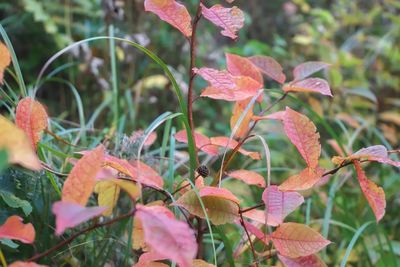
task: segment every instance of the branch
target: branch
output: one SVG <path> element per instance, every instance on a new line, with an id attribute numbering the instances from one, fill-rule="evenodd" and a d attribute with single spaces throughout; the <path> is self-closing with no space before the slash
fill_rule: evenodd
<path id="1" fill-rule="evenodd" d="M 36 261 L 39 259 L 48 255 L 66 245 L 70 243 L 74 240 L 81 235 L 91 231 L 95 229 L 110 225 L 114 223 L 130 217 L 135 215 L 136 209 L 133 209 L 131 212 L 121 215 L 107 222 L 101 223 L 96 223 L 86 228 L 81 230 L 70 237 L 61 242 L 47 250 L 41 253 L 35 255 L 27 260 L 25 261 L 30 262 Z"/>

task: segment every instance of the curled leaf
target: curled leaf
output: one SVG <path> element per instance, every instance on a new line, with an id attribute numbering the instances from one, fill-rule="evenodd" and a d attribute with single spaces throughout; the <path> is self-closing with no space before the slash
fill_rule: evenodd
<path id="1" fill-rule="evenodd" d="M 318 161 L 321 153 L 321 146 L 319 142 L 319 138 L 320 136 L 318 132 L 316 132 L 316 128 L 312 121 L 311 121 L 304 115 L 300 113 L 295 111 L 288 107 L 286 107 L 283 123 L 285 132 L 290 140 L 296 147 L 306 162 L 309 167 L 314 168 L 318 165 Z"/>
<path id="2" fill-rule="evenodd" d="M 221 32 L 222 35 L 229 37 L 232 39 L 238 38 L 237 33 L 244 25 L 244 13 L 240 9 L 235 6 L 231 8 L 225 8 L 219 4 L 215 5 L 210 8 L 208 8 L 201 4 L 202 14 L 204 17 L 215 25 L 224 29 Z"/>
<path id="3" fill-rule="evenodd" d="M 4 224 L 3 223 L 0 227 L 0 239 L 4 238 L 16 240 L 21 241 L 21 242 L 30 244 L 34 242 L 35 236 L 35 230 L 32 224 L 31 223 L 25 224 L 23 223 L 23 219 L 18 216 L 14 215 L 9 217 L 8 217 Z"/>
<path id="4" fill-rule="evenodd" d="M 301 80 L 317 72 L 330 66 L 331 65 L 324 62 L 316 61 L 310 61 L 300 64 L 294 68 L 293 72 L 294 78 L 294 80 Z"/>
<path id="5" fill-rule="evenodd" d="M 33 148 L 37 149 L 37 145 L 41 138 L 41 133 L 47 128 L 48 124 L 48 116 L 45 109 L 41 103 L 29 97 L 25 97 L 24 99 L 20 100 L 17 106 L 16 111 L 16 125 L 24 131 L 27 135 L 31 142 Z"/>
<path id="6" fill-rule="evenodd" d="M 239 210 L 236 202 L 230 200 L 225 197 L 218 194 L 204 194 L 203 192 L 203 197 L 201 197 L 207 212 L 208 217 L 213 224 L 217 225 L 234 222 L 238 215 Z M 174 204 L 183 207 L 191 213 L 202 218 L 206 218 L 197 195 L 193 188 L 192 190 L 188 191 L 177 200 Z"/>
<path id="7" fill-rule="evenodd" d="M 81 205 L 74 203 L 62 201 L 58 201 L 53 204 L 52 209 L 53 214 L 55 214 L 56 218 L 56 234 L 60 235 L 68 228 L 72 228 L 88 220 L 101 215 L 105 211 L 107 210 L 107 207 L 85 207 Z"/>
<path id="8" fill-rule="evenodd" d="M 199 194 L 201 198 L 206 197 L 210 197 L 210 196 L 219 198 L 229 200 L 238 204 L 240 202 L 235 195 L 234 195 L 228 190 L 224 188 L 213 187 L 209 186 L 204 186 L 206 187 L 202 187 L 199 191 Z"/>
<path id="9" fill-rule="evenodd" d="M 243 118 L 240 125 L 239 126 L 235 133 L 235 138 L 243 138 L 246 136 L 249 129 L 250 122 L 252 121 L 253 117 L 253 111 L 254 103 L 249 109 L 246 114 Z M 247 99 L 248 100 L 239 101 L 235 103 L 232 116 L 231 115 L 230 124 L 232 131 L 239 120 L 243 113 L 245 112 L 246 108 L 251 100 Z"/>
<path id="10" fill-rule="evenodd" d="M 311 228 L 305 225 L 296 223 L 283 223 L 270 235 L 270 239 L 271 239 L 275 247 L 280 254 L 286 257 L 292 258 L 303 257 L 311 255 L 319 251 L 331 243 L 329 240 L 327 240 L 317 232 Z"/>
<path id="11" fill-rule="evenodd" d="M 100 145 L 93 150 L 86 153 L 84 155 L 75 165 L 69 174 L 63 186 L 62 193 L 62 201 L 70 202 L 78 204 L 85 206 L 94 188 L 96 181 L 96 177 L 97 173 L 101 170 L 102 163 L 104 158 L 104 147 Z"/>
<path id="12" fill-rule="evenodd" d="M 8 160 L 9 163 L 14 163 L 19 164 L 26 168 L 36 171 L 41 170 L 41 165 L 39 160 L 31 145 L 29 140 L 24 131 L 19 128 L 11 122 L 1 115 L 0 116 L 0 149 L 4 148 L 7 150 Z"/>
<path id="13" fill-rule="evenodd" d="M 279 190 L 278 186 L 270 186 L 265 189 L 263 193 L 262 198 L 265 204 L 266 221 L 267 225 L 276 226 L 283 223 L 284 218 L 298 207 L 304 202 L 303 196 L 296 192 L 284 192 Z"/>
<path id="14" fill-rule="evenodd" d="M 137 205 L 136 217 L 141 220 L 143 228 L 145 241 L 148 246 L 155 252 L 162 256 L 178 263 L 182 267 L 190 267 L 192 261 L 195 257 L 197 252 L 197 245 L 194 231 L 185 223 L 169 217 L 163 213 L 155 211 L 149 207 L 146 207 L 141 205 Z"/>
<path id="15" fill-rule="evenodd" d="M 235 140 L 231 139 L 227 137 L 219 136 L 221 137 L 214 137 L 210 138 L 212 144 L 224 148 L 226 147 L 230 149 L 235 149 L 235 148 L 239 143 Z M 257 152 L 251 151 L 246 150 L 242 148 L 239 148 L 238 152 L 246 156 L 248 156 L 252 158 L 257 160 L 261 159 L 261 155 Z"/>
<path id="16" fill-rule="evenodd" d="M 186 37 L 190 37 L 192 34 L 191 17 L 185 6 L 179 3 L 174 0 L 145 0 L 144 4 L 145 10 L 153 13 L 157 15 L 161 19 L 165 21 L 183 33 Z"/>
<path id="17" fill-rule="evenodd" d="M 372 181 L 368 179 L 363 171 L 359 162 L 355 160 L 354 163 L 353 161 L 356 170 L 361 189 L 362 189 L 363 193 L 367 200 L 374 213 L 377 222 L 379 222 L 383 217 L 385 213 L 386 203 L 384 190 Z"/>
<path id="18" fill-rule="evenodd" d="M 323 79 L 317 78 L 308 78 L 304 80 L 296 81 L 292 82 L 284 86 L 283 89 L 286 92 L 314 92 L 319 93 L 323 95 L 332 96 L 331 90 L 329 85 L 327 81 Z"/>
<path id="19" fill-rule="evenodd" d="M 237 171 L 232 171 L 228 173 L 228 176 L 242 181 L 250 185 L 256 185 L 260 187 L 265 187 L 265 181 L 262 175 L 259 174 L 253 171 L 245 170 L 235 170 Z"/>
<path id="20" fill-rule="evenodd" d="M 218 147 L 214 145 L 211 144 L 211 140 L 206 136 L 200 133 L 196 132 L 194 132 L 194 136 L 196 145 L 196 148 L 208 154 L 213 155 L 218 155 L 219 151 Z M 174 137 L 179 142 L 188 143 L 186 130 L 182 130 L 178 132 L 177 132 Z"/>

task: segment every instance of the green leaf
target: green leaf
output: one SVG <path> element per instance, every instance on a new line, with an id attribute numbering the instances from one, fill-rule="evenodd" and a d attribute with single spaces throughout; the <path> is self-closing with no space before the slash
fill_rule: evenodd
<path id="1" fill-rule="evenodd" d="M 9 207 L 14 208 L 21 208 L 26 216 L 27 216 L 32 212 L 32 208 L 31 204 L 27 201 L 19 198 L 13 194 L 7 191 L 1 190 L 0 191 L 0 196 Z"/>
<path id="2" fill-rule="evenodd" d="M 237 217 L 239 212 L 238 205 L 232 201 L 220 197 L 214 196 L 205 196 L 201 198 L 207 211 L 208 216 L 211 222 L 216 225 L 219 225 L 233 222 Z M 187 210 L 192 214 L 200 217 L 204 219 L 205 215 L 202 208 L 199 200 L 194 190 L 191 190 L 187 192 L 177 200 L 176 205 L 183 207 Z"/>
<path id="3" fill-rule="evenodd" d="M 1 149 L 0 152 L 0 173 L 7 167 L 8 159 L 7 151 L 3 149 Z"/>
<path id="4" fill-rule="evenodd" d="M 15 249 L 19 247 L 19 245 L 18 244 L 13 242 L 12 240 L 8 239 L 0 239 L 0 243 L 13 249 Z"/>

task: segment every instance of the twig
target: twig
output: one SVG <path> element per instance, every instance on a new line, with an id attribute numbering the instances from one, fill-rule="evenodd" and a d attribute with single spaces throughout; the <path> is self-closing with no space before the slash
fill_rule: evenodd
<path id="1" fill-rule="evenodd" d="M 255 266 L 258 266 L 258 264 L 256 260 L 256 254 L 253 243 L 252 241 L 249 233 L 246 226 L 245 225 L 243 216 L 239 205 L 239 208 L 240 222 L 246 234 L 249 241 L 250 246 L 253 256 L 253 258 L 255 262 Z"/>
<path id="2" fill-rule="evenodd" d="M 136 209 L 133 209 L 131 212 L 121 215 L 107 222 L 101 223 L 96 223 L 86 228 L 81 230 L 70 237 L 61 242 L 47 250 L 41 253 L 35 255 L 27 260 L 25 261 L 30 262 L 36 261 L 39 259 L 48 255 L 66 245 L 70 243 L 74 240 L 81 235 L 91 231 L 98 228 L 110 225 L 114 223 L 130 217 L 135 215 Z"/>

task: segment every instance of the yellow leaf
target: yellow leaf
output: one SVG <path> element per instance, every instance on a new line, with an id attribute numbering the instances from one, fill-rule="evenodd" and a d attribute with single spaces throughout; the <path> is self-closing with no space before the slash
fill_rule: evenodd
<path id="1" fill-rule="evenodd" d="M 4 83 L 3 82 L 3 77 L 5 68 L 9 65 L 11 61 L 11 57 L 8 49 L 4 44 L 0 42 L 0 84 Z"/>
<path id="2" fill-rule="evenodd" d="M 140 196 L 140 188 L 134 181 L 130 181 L 119 179 L 112 179 L 98 182 L 95 187 L 95 192 L 98 193 L 98 202 L 99 206 L 105 206 L 110 207 L 102 214 L 105 216 L 111 216 L 113 209 L 117 203 L 121 188 L 128 193 L 130 197 L 134 199 Z"/>
<path id="3" fill-rule="evenodd" d="M 33 149 L 29 140 L 24 131 L 20 129 L 15 125 L 4 117 L 0 115 L 0 149 L 5 148 L 8 153 L 8 159 L 9 163 L 19 164 L 26 168 L 37 171 L 41 169 L 41 165 L 39 160 Z"/>

